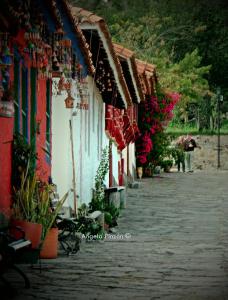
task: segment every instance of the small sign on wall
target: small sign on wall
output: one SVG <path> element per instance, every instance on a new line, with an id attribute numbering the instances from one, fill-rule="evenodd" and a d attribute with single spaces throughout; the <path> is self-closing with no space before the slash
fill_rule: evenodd
<path id="1" fill-rule="evenodd" d="M 1 101 L 0 99 L 0 117 L 13 117 L 14 115 L 14 103 L 10 101 Z"/>

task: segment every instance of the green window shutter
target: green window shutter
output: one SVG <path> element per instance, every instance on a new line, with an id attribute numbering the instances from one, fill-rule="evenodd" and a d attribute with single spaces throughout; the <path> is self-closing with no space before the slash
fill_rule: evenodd
<path id="1" fill-rule="evenodd" d="M 28 140 L 28 69 L 23 67 L 22 70 L 22 133 L 24 137 Z"/>
<path id="2" fill-rule="evenodd" d="M 36 86 L 37 76 L 37 72 L 35 68 L 31 68 L 30 75 L 31 97 L 30 95 L 31 102 L 30 111 L 30 143 L 34 151 L 36 148 L 36 119 L 37 103 Z"/>
<path id="3" fill-rule="evenodd" d="M 14 60 L 14 107 L 15 111 L 14 120 L 14 132 L 20 132 L 20 64 L 19 60 L 15 59 Z"/>
<path id="4" fill-rule="evenodd" d="M 52 81 L 48 80 L 46 82 L 46 146 L 47 154 L 50 158 L 50 153 L 51 133 L 51 82 Z"/>

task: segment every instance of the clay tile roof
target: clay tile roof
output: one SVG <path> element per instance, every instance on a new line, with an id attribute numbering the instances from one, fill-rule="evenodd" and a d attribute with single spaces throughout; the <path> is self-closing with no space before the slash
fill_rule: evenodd
<path id="1" fill-rule="evenodd" d="M 118 55 L 122 57 L 127 59 L 129 58 L 133 58 L 134 56 L 134 52 L 126 48 L 121 45 L 114 43 L 113 42 L 114 49 Z"/>
<path id="2" fill-rule="evenodd" d="M 155 84 L 157 80 L 156 72 L 156 68 L 155 65 L 136 59 L 137 70 L 139 74 L 141 83 L 144 93 L 145 94 L 150 95 L 154 92 L 155 86 Z"/>
<path id="3" fill-rule="evenodd" d="M 150 75 L 152 76 L 155 72 L 155 70 L 156 66 L 152 64 L 150 64 L 141 60 L 137 59 L 136 58 L 137 69 L 140 74 L 144 73 L 145 71 L 150 77 Z"/>
<path id="4" fill-rule="evenodd" d="M 90 74 L 94 74 L 95 72 L 95 68 L 92 61 L 92 55 L 89 49 L 89 45 L 88 45 L 84 36 L 81 29 L 80 28 L 77 21 L 74 17 L 72 13 L 72 9 L 70 5 L 67 0 L 62 0 L 66 13 L 72 24 L 74 26 L 75 32 L 76 35 L 80 46 L 80 48 L 83 53 L 84 58 L 88 67 L 89 72 Z"/>
<path id="5" fill-rule="evenodd" d="M 94 23 L 105 22 L 103 18 L 98 16 L 91 12 L 83 9 L 84 8 L 74 7 L 70 8 L 72 9 L 73 14 L 79 18 L 79 23 L 88 22 L 92 24 Z"/>
<path id="6" fill-rule="evenodd" d="M 113 44 L 114 48 L 114 49 L 118 56 L 130 62 L 133 73 L 137 88 L 137 90 L 139 98 L 140 98 L 139 101 L 144 99 L 144 95 L 142 89 L 142 87 L 140 81 L 136 63 L 135 59 L 134 52 L 126 48 L 121 45 L 115 43 Z"/>
<path id="7" fill-rule="evenodd" d="M 127 105 L 132 105 L 132 100 L 125 80 L 120 62 L 115 52 L 110 34 L 106 23 L 103 18 L 100 17 L 91 12 L 85 10 L 81 8 L 76 7 L 72 7 L 71 10 L 73 16 L 77 21 L 81 25 L 82 29 L 88 28 L 89 29 L 91 25 L 93 29 L 97 29 L 97 27 L 99 28 L 103 35 L 104 36 L 99 38 L 101 38 L 101 41 L 104 37 L 105 39 L 106 44 L 107 42 L 108 50 L 113 60 L 115 67 L 117 75 L 117 78 L 114 71 L 114 74 L 115 78 L 120 94 L 123 99 L 124 103 L 125 101 Z M 122 93 L 121 91 L 122 88 Z"/>

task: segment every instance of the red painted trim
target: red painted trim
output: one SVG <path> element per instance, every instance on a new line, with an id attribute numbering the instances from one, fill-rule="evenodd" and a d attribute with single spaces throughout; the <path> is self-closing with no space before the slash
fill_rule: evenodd
<path id="1" fill-rule="evenodd" d="M 51 164 L 49 164 L 46 160 L 46 153 L 44 149 L 46 148 L 46 79 L 40 78 L 37 81 L 37 107 L 36 120 L 42 121 L 40 123 L 40 134 L 37 134 L 36 139 L 36 146 L 38 157 L 37 165 L 37 169 L 36 171 L 39 178 L 44 181 L 47 181 L 51 173 Z"/>
<path id="2" fill-rule="evenodd" d="M 12 148 L 13 134 L 14 118 L 8 118 L 0 117 L 0 129 L 1 127 L 0 134 L 0 179 L 1 177 L 0 184 L 0 211 L 4 213 L 9 216 L 10 212 L 11 198 L 11 177 L 12 167 L 11 169 L 12 163 Z"/>

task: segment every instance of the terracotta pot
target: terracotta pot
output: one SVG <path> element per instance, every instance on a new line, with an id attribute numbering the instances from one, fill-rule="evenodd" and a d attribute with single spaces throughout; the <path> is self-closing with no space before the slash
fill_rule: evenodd
<path id="1" fill-rule="evenodd" d="M 34 223 L 23 220 L 13 220 L 15 219 L 11 220 L 11 224 L 13 227 L 16 226 L 20 227 L 25 233 L 25 238 L 31 241 L 33 250 L 34 249 L 37 249 L 39 246 L 41 242 L 42 229 L 42 225 L 37 223 Z M 16 238 L 22 238 L 22 234 L 17 229 L 13 228 L 11 230 L 11 234 Z"/>
<path id="2" fill-rule="evenodd" d="M 43 242 L 42 248 L 40 254 L 40 258 L 53 259 L 57 257 L 58 247 L 58 228 L 51 228 L 47 234 Z"/>

